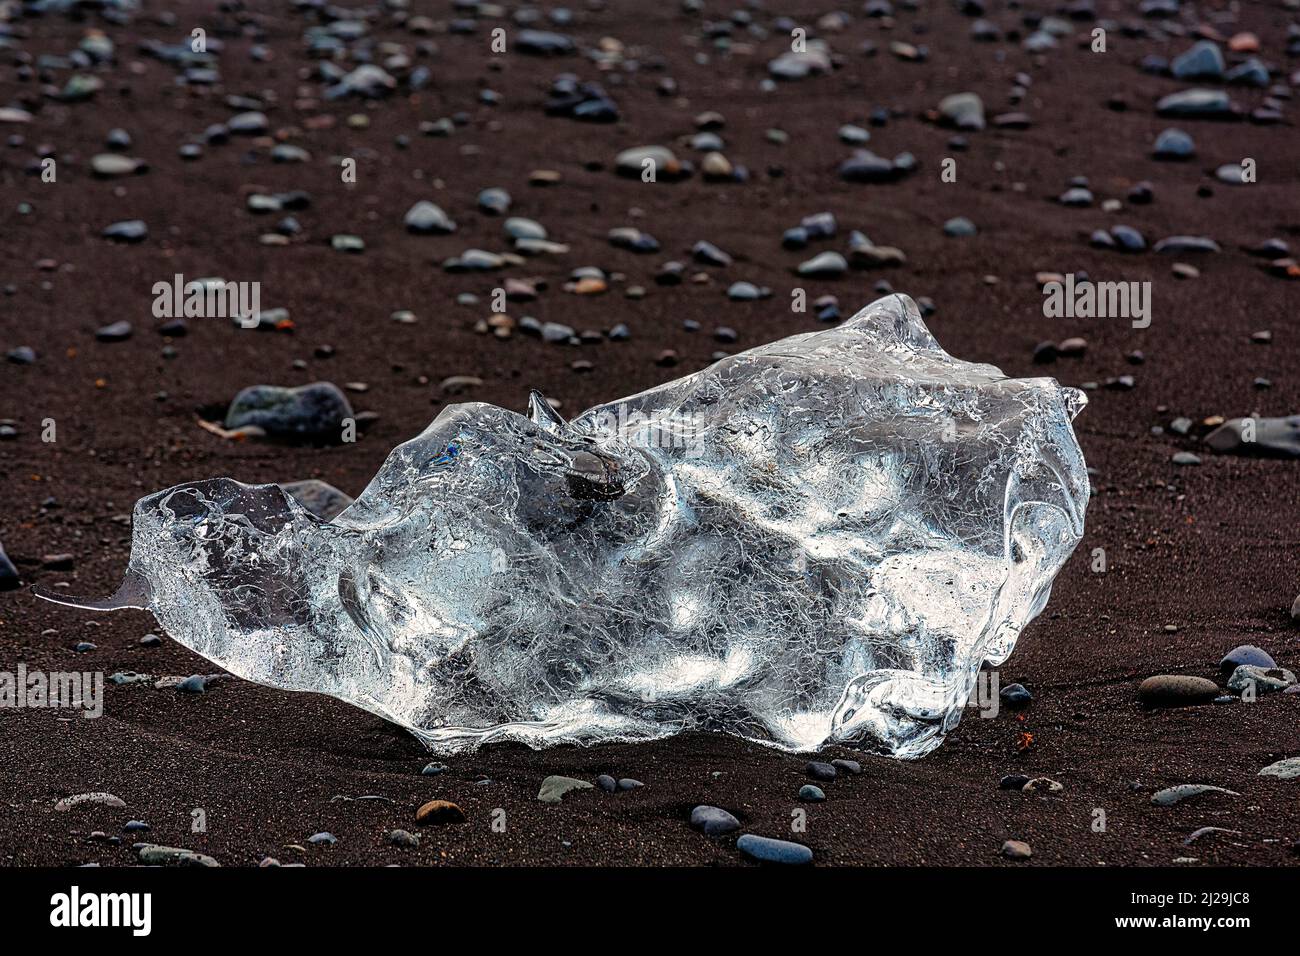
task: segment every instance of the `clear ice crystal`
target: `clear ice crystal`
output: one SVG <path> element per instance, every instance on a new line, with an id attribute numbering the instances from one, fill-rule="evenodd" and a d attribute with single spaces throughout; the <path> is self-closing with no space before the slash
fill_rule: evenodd
<path id="1" fill-rule="evenodd" d="M 534 746 L 654 739 L 690 729 L 722 731 L 785 750 L 811 751 L 833 742 L 908 758 L 927 754 L 956 726 L 982 664 L 1005 661 L 1023 627 L 1046 606 L 1052 580 L 1081 538 L 1089 479 L 1071 424 L 1086 398 L 1048 378 L 1010 379 L 993 366 L 954 360 L 932 338 L 911 298 L 895 295 L 878 300 L 838 327 L 794 336 L 723 359 L 702 371 L 564 420 L 535 392 L 527 416 L 481 402 L 446 406 L 423 434 L 398 446 L 356 502 L 328 523 L 316 519 L 276 485 L 250 485 L 224 478 L 175 486 L 137 502 L 128 577 L 116 596 L 102 601 L 49 598 L 96 609 L 147 607 L 174 638 L 237 676 L 279 688 L 328 693 L 408 728 L 435 751 L 446 754 L 505 739 Z"/>

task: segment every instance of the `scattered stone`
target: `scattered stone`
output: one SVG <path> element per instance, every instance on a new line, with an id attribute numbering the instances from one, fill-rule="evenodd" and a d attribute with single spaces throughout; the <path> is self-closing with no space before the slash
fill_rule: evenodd
<path id="1" fill-rule="evenodd" d="M 973 222 L 967 218 L 963 217 L 955 217 L 946 221 L 943 227 L 944 234 L 950 237 L 968 237 L 977 234 L 977 229 Z"/>
<path id="2" fill-rule="evenodd" d="M 515 49 L 521 53 L 541 56 L 564 55 L 576 52 L 576 46 L 570 37 L 555 32 L 531 29 L 517 31 L 514 38 Z"/>
<path id="3" fill-rule="evenodd" d="M 86 792 L 63 798 L 56 802 L 54 809 L 60 812 L 66 812 L 77 806 L 88 805 L 105 806 L 119 809 L 124 808 L 128 805 L 120 798 L 110 792 Z"/>
<path id="4" fill-rule="evenodd" d="M 737 840 L 737 849 L 754 859 L 763 862 L 790 865 L 802 865 L 810 863 L 813 858 L 812 850 L 806 846 L 788 841 L 763 837 L 745 833 Z"/>
<path id="5" fill-rule="evenodd" d="M 610 793 L 615 792 L 618 788 L 618 781 L 613 777 L 603 773 L 596 778 L 596 785 L 602 790 Z"/>
<path id="6" fill-rule="evenodd" d="M 1168 160 L 1182 160 L 1192 158 L 1195 154 L 1195 147 L 1192 137 L 1181 129 L 1169 128 L 1161 132 L 1154 143 L 1153 154 L 1157 159 Z"/>
<path id="7" fill-rule="evenodd" d="M 206 692 L 207 680 L 204 675 L 191 675 L 178 683 L 175 688 L 180 692 L 184 693 L 201 694 Z"/>
<path id="8" fill-rule="evenodd" d="M 132 244 L 144 241 L 148 236 L 148 228 L 142 220 L 137 219 L 116 222 L 111 224 L 102 231 L 101 236 L 112 241 Z"/>
<path id="9" fill-rule="evenodd" d="M 1064 790 L 1064 785 L 1051 778 L 1045 777 L 1037 777 L 1027 780 L 1024 784 L 1021 789 L 1027 792 L 1043 791 L 1052 792 L 1058 792 Z"/>
<path id="10" fill-rule="evenodd" d="M 1268 418 L 1234 419 L 1223 422 L 1205 437 L 1205 443 L 1216 452 L 1223 454 L 1232 454 L 1300 458 L 1300 414 L 1283 418 Z"/>
<path id="11" fill-rule="evenodd" d="M 730 161 L 720 152 L 714 151 L 706 154 L 701 161 L 700 169 L 705 178 L 714 181 L 723 181 L 735 178 L 735 169 Z"/>
<path id="12" fill-rule="evenodd" d="M 420 841 L 419 836 L 402 829 L 395 829 L 388 832 L 386 836 L 387 841 L 396 846 L 407 848 L 418 848 Z"/>
<path id="13" fill-rule="evenodd" d="M 1157 113 L 1162 116 L 1175 116 L 1224 119 L 1237 117 L 1238 110 L 1224 91 L 1197 88 L 1180 91 L 1163 97 L 1157 104 Z"/>
<path id="14" fill-rule="evenodd" d="M 829 763 L 817 761 L 812 761 L 807 764 L 805 770 L 807 775 L 817 780 L 828 781 L 836 779 L 838 775 L 836 767 Z"/>
<path id="15" fill-rule="evenodd" d="M 1186 80 L 1219 80 L 1223 78 L 1225 65 L 1223 56 L 1217 44 L 1203 39 L 1171 62 L 1171 72 L 1176 78 Z"/>
<path id="16" fill-rule="evenodd" d="M 798 80 L 830 72 L 832 64 L 824 46 L 818 45 L 818 41 L 808 41 L 807 49 L 801 52 L 789 51 L 770 61 L 767 66 L 769 73 L 774 79 L 788 81 Z"/>
<path id="17" fill-rule="evenodd" d="M 118 321 L 104 326 L 97 330 L 95 338 L 99 341 L 109 343 L 125 341 L 133 335 L 133 329 L 131 323 L 125 320 Z"/>
<path id="18" fill-rule="evenodd" d="M 1018 683 L 1013 683 L 1001 689 L 999 693 L 1000 699 L 1004 705 L 1012 709 L 1022 709 L 1032 702 L 1032 695 L 1024 686 Z"/>
<path id="19" fill-rule="evenodd" d="M 512 204 L 512 198 L 506 190 L 498 187 L 491 187 L 483 190 L 478 194 L 477 205 L 482 211 L 490 215 L 505 215 L 509 210 Z"/>
<path id="20" fill-rule="evenodd" d="M 892 160 L 879 156 L 868 150 L 859 150 L 841 164 L 838 171 L 841 178 L 848 182 L 861 183 L 886 183 L 895 181 L 916 169 L 918 164 L 910 153 L 901 153 Z"/>
<path id="21" fill-rule="evenodd" d="M 226 413 L 224 427 L 230 430 L 253 426 L 263 429 L 268 435 L 308 441 L 340 441 L 345 418 L 355 420 L 355 414 L 346 396 L 337 386 L 327 382 L 316 383 L 290 388 L 265 385 L 251 386 L 238 393 Z"/>
<path id="22" fill-rule="evenodd" d="M 684 171 L 682 165 L 672 151 L 662 146 L 639 146 L 622 151 L 615 157 L 615 170 L 621 175 L 640 178 L 646 173 L 653 172 L 656 178 L 660 176 L 676 177 Z"/>
<path id="23" fill-rule="evenodd" d="M 448 217 L 441 207 L 427 200 L 421 200 L 413 205 L 404 216 L 405 227 L 409 232 L 417 234 L 448 234 L 456 231 L 456 223 Z"/>
<path id="24" fill-rule="evenodd" d="M 1263 693 L 1284 691 L 1297 682 L 1293 672 L 1284 668 L 1276 667 L 1266 668 L 1247 664 L 1238 666 L 1233 672 L 1227 683 L 1228 689 L 1243 693 L 1248 692 Z"/>
<path id="25" fill-rule="evenodd" d="M 593 785 L 587 781 L 564 776 L 553 775 L 545 778 L 542 783 L 537 798 L 542 803 L 559 803 L 565 795 L 574 790 L 593 789 Z"/>
<path id="26" fill-rule="evenodd" d="M 1245 61 L 1229 70 L 1223 78 L 1231 85 L 1248 86 L 1262 89 L 1268 87 L 1271 80 L 1269 68 L 1260 60 L 1256 57 L 1250 57 Z"/>
<path id="27" fill-rule="evenodd" d="M 821 802 L 825 800 L 825 794 L 822 789 L 814 785 L 806 784 L 801 787 L 798 794 L 798 798 L 802 801 L 809 802 Z"/>
<path id="28" fill-rule="evenodd" d="M 1273 658 L 1265 651 L 1255 645 L 1240 645 L 1227 653 L 1220 661 L 1220 672 L 1226 676 L 1231 675 L 1239 666 L 1248 665 L 1268 670 L 1277 666 Z"/>
<path id="29" fill-rule="evenodd" d="M 444 800 L 437 799 L 428 801 L 419 807 L 416 812 L 416 822 L 421 825 L 463 823 L 466 818 L 464 812 L 457 804 Z"/>
<path id="30" fill-rule="evenodd" d="M 611 245 L 638 253 L 650 253 L 657 252 L 660 248 L 659 242 L 652 236 L 634 227 L 620 227 L 609 230 L 607 238 Z"/>
<path id="31" fill-rule="evenodd" d="M 706 805 L 701 805 L 694 808 L 691 814 L 690 821 L 691 826 L 701 831 L 706 835 L 715 836 L 733 832 L 740 828 L 740 821 L 733 815 L 727 811 L 717 807 Z"/>
<path id="32" fill-rule="evenodd" d="M 366 63 L 343 76 L 339 82 L 325 90 L 325 99 L 334 100 L 354 96 L 365 98 L 379 98 L 387 95 L 395 90 L 397 85 L 395 78 L 379 66 Z"/>
<path id="33" fill-rule="evenodd" d="M 1080 208 L 1090 206 L 1094 200 L 1094 196 L 1090 190 L 1081 186 L 1075 186 L 1067 189 L 1059 196 L 1057 201 L 1064 206 Z"/>
<path id="34" fill-rule="evenodd" d="M 1139 699 L 1149 707 L 1175 707 L 1188 706 L 1212 702 L 1220 693 L 1218 686 L 1212 681 L 1201 677 L 1178 675 L 1157 675 L 1144 680 L 1138 690 Z"/>
<path id="35" fill-rule="evenodd" d="M 862 771 L 861 764 L 857 761 L 846 759 L 835 759 L 830 762 L 836 770 L 847 773 L 851 775 L 859 775 Z"/>
<path id="36" fill-rule="evenodd" d="M 116 178 L 134 175 L 147 171 L 148 165 L 142 160 L 115 153 L 96 154 L 91 160 L 91 169 L 93 174 L 101 178 Z"/>
<path id="37" fill-rule="evenodd" d="M 985 118 L 983 100 L 974 92 L 966 92 L 947 96 L 940 102 L 938 110 L 942 121 L 947 125 L 961 130 L 972 131 L 982 130 L 985 126 Z"/>
<path id="38" fill-rule="evenodd" d="M 146 865 L 171 865 L 216 867 L 220 864 L 212 857 L 188 849 L 149 844 L 141 844 L 137 849 L 139 860 Z"/>
<path id="39" fill-rule="evenodd" d="M 1216 786 L 1201 784 L 1182 784 L 1163 789 L 1154 794 L 1151 799 L 1151 803 L 1159 806 L 1171 806 L 1185 800 L 1209 793 L 1218 793 L 1233 796 L 1240 796 L 1236 792 Z"/>
<path id="40" fill-rule="evenodd" d="M 807 278 L 832 278 L 842 276 L 848 269 L 848 265 L 845 259 L 840 253 L 832 251 L 826 251 L 800 264 L 797 268 L 798 275 Z"/>
<path id="41" fill-rule="evenodd" d="M 1265 776 L 1271 776 L 1286 780 L 1300 778 L 1300 757 L 1291 757 L 1273 763 L 1259 771 L 1258 775 Z"/>
<path id="42" fill-rule="evenodd" d="M 307 843 L 315 845 L 334 845 L 338 843 L 338 839 L 331 833 L 323 831 L 314 834 L 307 839 Z"/>
<path id="43" fill-rule="evenodd" d="M 365 251 L 365 242 L 361 237 L 351 234 L 336 234 L 331 237 L 331 247 L 336 251 L 352 254 L 359 254 Z"/>
<path id="44" fill-rule="evenodd" d="M 1017 840 L 1006 840 L 1002 845 L 1000 852 L 1002 856 L 1014 860 L 1025 860 L 1032 857 L 1032 850 L 1029 844 L 1025 842 Z"/>
<path id="45" fill-rule="evenodd" d="M 617 789 L 620 791 L 627 791 L 644 787 L 643 782 L 630 778 L 622 778 L 617 781 Z"/>

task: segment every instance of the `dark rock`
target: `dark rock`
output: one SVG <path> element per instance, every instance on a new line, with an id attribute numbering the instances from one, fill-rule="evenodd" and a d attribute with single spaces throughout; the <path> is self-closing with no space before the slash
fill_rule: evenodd
<path id="1" fill-rule="evenodd" d="M 1283 418 L 1271 418 L 1233 419 L 1225 422 L 1205 437 L 1205 443 L 1218 453 L 1271 457 L 1300 458 L 1300 414 Z"/>
<path id="2" fill-rule="evenodd" d="M 1221 674 L 1229 677 L 1239 666 L 1249 665 L 1266 669 L 1273 668 L 1277 666 L 1273 658 L 1259 647 L 1252 645 L 1241 645 L 1228 652 L 1222 659 L 1219 666 Z"/>
<path id="3" fill-rule="evenodd" d="M 1019 683 L 1013 683 L 1001 689 L 999 695 L 1003 705 L 1013 709 L 1020 709 L 1027 706 L 1032 700 L 1032 696 L 1028 690 Z"/>
<path id="4" fill-rule="evenodd" d="M 523 29 L 516 34 L 514 40 L 516 50 L 522 53 L 543 56 L 572 54 L 577 49 L 571 37 L 554 32 L 529 29 Z"/>
<path id="5" fill-rule="evenodd" d="M 1220 246 L 1213 240 L 1207 237 L 1185 236 L 1173 236 L 1159 240 L 1152 249 L 1157 253 L 1168 254 L 1192 254 L 1215 253 L 1220 252 Z"/>
<path id="6" fill-rule="evenodd" d="M 232 401 L 225 418 L 225 427 L 232 430 L 247 426 L 257 426 L 271 436 L 313 441 L 339 441 L 345 419 L 353 419 L 354 412 L 346 396 L 333 383 L 317 382 L 294 388 L 261 385 L 245 388 Z"/>
<path id="7" fill-rule="evenodd" d="M 707 805 L 694 807 L 690 819 L 691 826 L 710 836 L 722 835 L 739 829 L 740 823 L 736 817 L 723 809 Z"/>
<path id="8" fill-rule="evenodd" d="M 817 761 L 812 761 L 807 764 L 805 770 L 807 775 L 817 780 L 828 781 L 836 779 L 838 772 L 835 766 L 829 763 Z"/>
<path id="9" fill-rule="evenodd" d="M 188 677 L 175 686 L 179 692 L 185 693 L 200 694 L 206 692 L 207 680 L 205 676 L 196 674 Z"/>
<path id="10" fill-rule="evenodd" d="M 1154 794 L 1151 799 L 1152 804 L 1160 806 L 1171 806 L 1188 799 L 1212 793 L 1234 796 L 1240 796 L 1236 792 L 1212 785 L 1200 784 L 1182 784 L 1163 789 Z"/>
<path id="11" fill-rule="evenodd" d="M 1225 67 L 1224 58 L 1217 44 L 1207 40 L 1202 40 L 1193 45 L 1190 49 L 1174 59 L 1171 64 L 1171 72 L 1177 79 L 1190 80 L 1204 79 L 1215 80 L 1222 79 Z"/>

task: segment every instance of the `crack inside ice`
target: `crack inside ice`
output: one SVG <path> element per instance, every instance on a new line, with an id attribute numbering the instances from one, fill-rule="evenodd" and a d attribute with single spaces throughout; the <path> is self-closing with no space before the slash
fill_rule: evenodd
<path id="1" fill-rule="evenodd" d="M 1011 379 L 992 366 L 958 361 L 939 348 L 910 298 L 895 294 L 873 303 L 839 327 L 801 334 L 726 358 L 700 372 L 564 420 L 535 392 L 526 416 L 480 402 L 450 405 L 417 437 L 397 447 L 359 498 L 330 522 L 318 521 L 276 485 L 249 486 L 225 477 L 178 486 L 143 498 L 135 506 L 130 570 L 117 596 L 96 602 L 41 595 L 92 609 L 148 608 L 175 639 L 242 678 L 281 688 L 328 693 L 403 725 L 441 754 L 504 739 L 538 745 L 651 739 L 690 729 L 722 731 L 790 751 L 842 743 L 902 757 L 925 755 L 956 725 L 982 664 L 1003 662 L 1025 625 L 1045 607 L 1054 577 L 1081 538 L 1089 479 L 1070 423 L 1086 400 L 1049 378 Z"/>

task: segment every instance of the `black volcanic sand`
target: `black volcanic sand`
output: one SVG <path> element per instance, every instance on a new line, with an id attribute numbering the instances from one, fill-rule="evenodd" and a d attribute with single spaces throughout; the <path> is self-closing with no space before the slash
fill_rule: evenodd
<path id="1" fill-rule="evenodd" d="M 140 637 L 158 629 L 140 612 L 92 615 L 39 602 L 25 588 L 65 584 L 71 594 L 109 594 L 124 569 L 138 496 L 187 480 L 226 475 L 251 483 L 320 477 L 355 495 L 396 443 L 419 433 L 448 399 L 437 384 L 460 374 L 483 380 L 466 397 L 520 409 L 534 386 L 560 401 L 567 414 L 707 365 L 719 324 L 739 332 L 731 350 L 821 326 L 790 309 L 790 289 L 836 295 L 846 316 L 876 297 L 875 283 L 933 299 L 937 311 L 926 320 L 955 356 L 997 364 L 1012 376 L 1050 374 L 1073 386 L 1133 374 L 1133 389 L 1097 389 L 1076 424 L 1097 491 L 1075 556 L 999 675 L 1035 696 L 1021 713 L 981 720 L 973 710 L 934 754 L 913 763 L 863 756 L 863 774 L 826 783 L 824 804 L 797 804 L 806 758 L 701 733 L 655 743 L 534 751 L 497 746 L 451 760 L 438 777 L 420 776 L 429 755 L 403 730 L 335 700 L 224 679 L 200 696 L 148 684 L 106 687 L 106 714 L 97 721 L 67 711 L 0 711 L 0 859 L 6 864 L 131 864 L 140 839 L 194 848 L 232 866 L 273 858 L 307 864 L 743 864 L 733 837 L 706 838 L 687 824 L 691 807 L 706 802 L 734 811 L 748 832 L 790 838 L 791 810 L 806 808 L 808 844 L 821 864 L 1277 865 L 1297 862 L 1300 782 L 1256 776 L 1266 764 L 1300 753 L 1300 696 L 1149 712 L 1138 703 L 1137 686 L 1162 672 L 1218 678 L 1218 659 L 1243 642 L 1300 670 L 1300 632 L 1287 611 L 1300 588 L 1300 462 L 1216 455 L 1200 442 L 1206 418 L 1300 412 L 1296 375 L 1299 283 L 1271 276 L 1244 249 L 1271 237 L 1300 241 L 1300 147 L 1291 119 L 1272 125 L 1156 117 L 1155 100 L 1188 84 L 1138 68 L 1147 53 L 1173 58 L 1202 31 L 1224 39 L 1249 29 L 1284 89 L 1297 62 L 1286 57 L 1287 25 L 1298 17 L 1281 3 L 1245 4 L 1235 22 L 1221 4 L 1164 21 L 1139 19 L 1135 5 L 1101 0 L 1098 11 L 1145 27 L 1145 36 L 1111 28 L 1106 53 L 1083 46 L 1094 22 L 1043 55 L 1025 52 L 1023 18 L 1052 4 L 990 2 L 988 17 L 1012 35 L 993 43 L 972 42 L 971 19 L 940 0 L 867 19 L 855 3 L 844 30 L 811 28 L 839 55 L 832 73 L 761 90 L 767 62 L 789 46 L 779 13 L 812 27 L 827 5 L 771 1 L 753 15 L 766 37 L 733 29 L 730 54 L 701 36 L 740 5 L 710 4 L 706 15 L 683 12 L 675 3 L 576 6 L 564 30 L 585 50 L 614 37 L 608 71 L 585 56 L 489 54 L 490 30 L 511 21 L 482 19 L 475 34 L 449 34 L 450 5 L 433 11 L 433 33 L 417 37 L 386 10 L 372 11 L 370 37 L 436 45 L 428 88 L 381 101 L 325 101 L 303 33 L 317 16 L 275 4 L 275 12 L 218 13 L 218 4 L 175 3 L 171 22 L 44 16 L 13 23 L 25 54 L 69 53 L 88 30 L 103 29 L 117 44 L 101 90 L 87 103 L 50 98 L 74 71 L 56 66 L 23 79 L 15 49 L 0 49 L 0 106 L 25 106 L 31 123 L 0 123 L 0 345 L 35 348 L 31 366 L 3 363 L 0 418 L 13 419 L 18 436 L 0 443 L 0 537 L 25 587 L 0 596 L 0 667 L 184 675 L 216 669 L 171 641 L 142 648 Z M 242 386 L 367 382 L 353 404 L 380 416 L 355 444 L 328 449 L 227 441 L 197 424 L 199 412 L 223 407 Z M 291 310 L 292 332 L 257 332 L 193 318 L 166 359 L 152 314 L 152 285 L 180 274 L 262 281 L 263 305 Z M 725 115 L 725 151 L 748 183 L 643 182 L 613 172 L 621 148 L 661 142 L 699 166 L 685 141 L 703 111 Z M 1096 280 L 1151 280 L 1154 320 L 1144 331 L 1121 319 L 1045 319 L 1036 272 L 1086 272 Z M 503 251 L 502 220 L 476 210 L 481 188 L 503 186 L 516 198 L 513 213 L 539 220 L 572 250 L 493 273 L 448 275 L 442 260 L 472 247 Z M 502 276 L 546 278 L 538 300 L 509 313 L 601 331 L 625 322 L 631 340 L 569 348 L 518 333 L 504 341 L 473 331 Z M 259 97 L 274 135 L 310 151 L 308 164 L 272 164 L 269 137 L 206 146 L 199 162 L 182 162 L 176 151 L 234 113 L 227 95 Z M 867 147 L 887 157 L 909 149 L 921 169 L 900 182 L 842 182 L 837 128 L 897 108 Z M 845 250 L 850 229 L 903 249 L 905 267 L 800 281 L 792 267 L 824 249 Z M 183 86 L 175 68 L 140 52 L 143 39 L 179 43 L 198 25 L 223 42 L 220 86 Z M 553 76 L 567 70 L 603 84 L 623 117 L 613 125 L 546 116 L 541 105 Z M 925 115 L 948 93 L 980 93 L 989 114 L 1023 111 L 1030 128 L 969 133 L 968 151 Z M 1089 247 L 1089 234 L 1126 222 L 1149 242 L 1169 235 L 1213 236 L 1223 251 L 1201 256 L 1129 255 Z M 308 190 L 302 235 L 283 248 L 258 244 L 280 217 L 253 215 L 244 206 L 250 191 Z M 652 281 L 658 266 L 706 238 L 734 256 L 730 266 L 670 289 Z M 557 807 L 535 800 L 546 774 L 633 776 L 646 784 L 635 792 L 571 794 Z M 97 181 L 88 171 L 115 126 L 129 131 L 151 170 L 139 177 Z M 781 249 L 781 232 L 809 213 L 832 211 L 840 234 L 800 252 Z M 437 201 L 460 226 L 453 236 L 408 236 L 401 218 L 415 200 Z M 604 295 L 576 296 L 561 289 L 571 268 L 594 264 L 621 276 Z M 1184 164 L 1149 157 L 1155 136 L 1169 125 L 1188 130 L 1199 154 Z M 1164 808 L 1151 804 L 1155 790 L 1189 781 L 1237 790 Z M 608 229 L 634 224 L 660 239 L 662 252 L 646 256 L 611 247 Z M 74 792 L 110 790 L 128 807 L 59 811 L 55 801 Z M 414 810 L 427 799 L 463 807 L 466 821 L 416 828 Z M 1084 356 L 1035 367 L 1037 344 L 1083 335 Z M 1213 168 L 1257 159 L 1258 183 L 1234 188 L 1213 179 Z M 150 237 L 138 246 L 100 239 L 115 220 L 144 219 Z M 999 778 L 1049 775 L 1065 788 L 1052 794 L 998 789 Z M 1086 175 L 1097 200 L 1089 209 L 1054 202 L 1072 177 Z M 1154 183 L 1155 203 L 1103 212 L 1103 200 Z M 469 121 L 447 138 L 424 136 L 417 125 L 464 111 Z M 730 302 L 728 284 L 744 278 L 774 290 L 771 299 Z M 928 60 L 904 63 L 888 51 L 892 39 L 928 47 Z M 419 849 L 399 849 L 384 840 L 393 827 L 421 831 Z M 980 229 L 974 238 L 945 238 L 947 219 L 968 216 Z M 94 331 L 128 319 L 135 336 L 100 343 Z M 1179 415 L 1197 423 L 1188 437 L 1152 432 Z M 329 247 L 343 231 L 366 240 L 360 256 Z M 56 184 L 30 171 L 47 150 L 58 161 Z M 1033 847 L 1028 863 L 999 856 L 1004 839 Z M 1008 104 L 1014 75 L 1032 78 L 1025 100 Z M 339 181 L 339 156 L 357 160 L 358 183 Z M 72 570 L 42 568 L 42 556 L 70 552 Z M 1268 91 L 1231 87 L 1249 112 Z M 1176 451 L 1196 451 L 1204 462 L 1188 468 L 1170 462 Z M 562 182 L 529 185 L 529 172 L 552 168 Z M 1109 570 L 1091 573 L 1093 548 L 1105 548 Z M 945 156 L 958 160 L 956 183 L 938 175 Z M 316 831 L 332 831 L 336 846 L 305 845 Z M 1206 825 L 1240 831 L 1183 841 Z M 1178 280 L 1174 262 L 1192 263 L 1200 278 Z M 202 808 L 206 834 L 191 834 L 191 810 Z M 41 442 L 42 420 L 57 422 L 57 442 Z M 144 835 L 122 832 L 128 819 L 150 823 Z M 664 348 L 680 355 L 676 369 L 655 360 Z M 1272 344 L 1252 344 L 1252 332 L 1272 330 Z M 496 90 L 499 106 L 479 103 L 480 90 Z M 271 51 L 264 63 L 249 54 L 256 43 Z M 631 285 L 647 289 L 642 301 L 624 296 Z"/>

